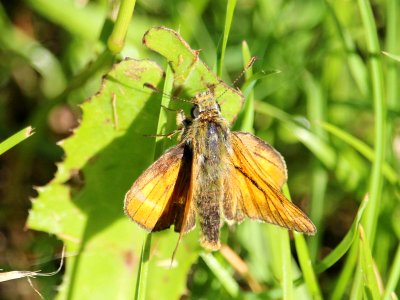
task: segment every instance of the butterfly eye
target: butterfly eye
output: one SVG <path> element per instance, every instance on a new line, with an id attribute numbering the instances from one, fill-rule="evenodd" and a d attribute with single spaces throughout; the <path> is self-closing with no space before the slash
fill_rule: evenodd
<path id="1" fill-rule="evenodd" d="M 197 118 L 199 115 L 199 109 L 198 105 L 194 105 L 191 110 L 191 114 L 192 118 Z"/>

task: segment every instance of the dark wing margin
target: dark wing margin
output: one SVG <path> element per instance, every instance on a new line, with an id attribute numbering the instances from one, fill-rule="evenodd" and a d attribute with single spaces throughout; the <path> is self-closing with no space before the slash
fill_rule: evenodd
<path id="1" fill-rule="evenodd" d="M 178 179 L 175 191 L 173 197 L 175 199 L 174 204 L 175 215 L 174 228 L 175 231 L 180 233 L 180 236 L 190 231 L 195 227 L 196 221 L 196 212 L 193 206 L 192 198 L 193 188 L 193 154 L 191 149 L 187 146 L 185 146 L 181 169 L 178 175 Z"/>

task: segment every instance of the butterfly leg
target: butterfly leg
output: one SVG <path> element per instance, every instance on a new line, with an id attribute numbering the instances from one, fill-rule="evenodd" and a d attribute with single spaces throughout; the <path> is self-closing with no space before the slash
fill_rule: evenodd
<path id="1" fill-rule="evenodd" d="M 169 139 L 170 139 L 176 134 L 182 132 L 180 131 L 182 130 L 178 129 L 176 130 L 175 130 L 167 134 L 146 134 L 143 136 L 150 137 L 165 137 Z"/>

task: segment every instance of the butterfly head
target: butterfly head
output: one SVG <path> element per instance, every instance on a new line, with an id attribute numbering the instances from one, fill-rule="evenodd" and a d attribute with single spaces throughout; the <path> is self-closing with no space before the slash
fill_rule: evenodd
<path id="1" fill-rule="evenodd" d="M 207 90 L 196 95 L 192 101 L 194 104 L 194 106 L 191 113 L 193 118 L 196 118 L 203 114 L 203 113 L 220 115 L 221 110 L 220 106 L 216 100 L 215 101 L 215 96 L 212 90 Z"/>

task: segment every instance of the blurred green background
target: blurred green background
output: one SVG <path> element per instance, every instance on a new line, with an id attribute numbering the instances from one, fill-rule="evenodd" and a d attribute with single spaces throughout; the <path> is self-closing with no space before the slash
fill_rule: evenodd
<path id="1" fill-rule="evenodd" d="M 0 2 L 0 141 L 4 140 L 28 125 L 35 127 L 35 134 L 0 156 L 0 268 L 4 272 L 18 270 L 51 272 L 59 267 L 63 244 L 67 245 L 66 267 L 55 275 L 32 280 L 34 286 L 44 298 L 108 299 L 112 297 L 123 299 L 133 298 L 137 287 L 143 285 L 149 299 L 177 299 L 179 294 L 192 299 L 281 299 L 360 299 L 364 297 L 396 299 L 392 291 L 399 293 L 400 259 L 400 204 L 399 199 L 400 117 L 399 87 L 400 55 L 400 2 L 396 0 L 381 1 L 309 0 L 168 1 L 154 0 L 136 2 L 122 50 L 118 55 L 108 37 L 116 31 L 115 22 L 121 1 L 50 0 L 28 0 Z M 177 237 L 171 232 L 153 235 L 152 261 L 147 275 L 136 281 L 144 233 L 123 216 L 122 207 L 123 193 L 154 157 L 145 147 L 155 147 L 151 139 L 144 145 L 132 145 L 123 138 L 157 131 L 159 103 L 149 100 L 141 112 L 135 110 L 134 98 L 124 106 L 124 116 L 134 118 L 136 125 L 129 123 L 116 134 L 103 133 L 103 123 L 94 120 L 102 115 L 102 93 L 85 102 L 99 91 L 103 77 L 115 63 L 126 57 L 155 60 L 167 71 L 167 61 L 142 45 L 143 34 L 154 26 L 164 26 L 177 30 L 193 49 L 201 49 L 200 57 L 227 82 L 231 83 L 243 69 L 249 55 L 258 58 L 252 69 L 257 74 L 280 71 L 250 82 L 245 109 L 234 128 L 251 131 L 275 146 L 286 159 L 289 173 L 288 185 L 292 199 L 308 214 L 318 228 L 317 236 L 304 239 L 268 225 L 246 222 L 234 228 L 224 228 L 221 241 L 230 247 L 213 255 L 204 253 L 197 246 L 197 232 L 188 235 L 178 255 L 178 267 L 159 267 L 172 253 Z M 40 297 L 25 279 L 0 281 L 0 299 L 36 299 Z M 335 264 L 327 269 L 318 264 L 331 253 Z M 92 206 L 103 196 L 116 205 Z M 367 193 L 370 197 L 365 211 L 359 211 L 360 203 Z M 26 227 L 33 198 L 37 204 Z M 364 214 L 361 223 L 354 221 L 358 212 Z M 91 145 L 83 145 L 88 136 L 94 137 Z M 124 157 L 115 155 L 127 145 Z M 281 257 L 290 247 L 293 256 Z M 129 18 L 129 1 L 123 1 Z M 118 264 L 112 260 L 123 255 Z M 57 144 L 66 138 L 63 148 Z M 359 234 L 364 228 L 365 236 Z"/>

